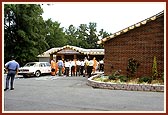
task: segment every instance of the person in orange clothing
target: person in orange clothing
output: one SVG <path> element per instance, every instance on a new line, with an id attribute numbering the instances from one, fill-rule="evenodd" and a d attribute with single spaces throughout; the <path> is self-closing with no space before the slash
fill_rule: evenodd
<path id="1" fill-rule="evenodd" d="M 56 65 L 55 74 L 59 73 L 58 72 L 58 63 L 56 61 Z"/>
<path id="2" fill-rule="evenodd" d="M 77 59 L 74 59 L 75 64 L 75 68 L 74 73 L 75 71 L 75 76 L 78 76 L 76 75 L 77 67 Z"/>
<path id="3" fill-rule="evenodd" d="M 56 75 L 56 65 L 57 65 L 54 59 L 52 60 L 51 61 L 51 75 L 54 76 Z"/>
<path id="4" fill-rule="evenodd" d="M 96 58 L 94 56 L 93 61 L 93 73 L 95 73 L 96 69 L 98 64 Z"/>

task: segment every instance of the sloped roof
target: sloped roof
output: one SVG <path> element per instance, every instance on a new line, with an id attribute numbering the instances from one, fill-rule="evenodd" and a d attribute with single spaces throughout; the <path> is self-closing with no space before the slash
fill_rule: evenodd
<path id="1" fill-rule="evenodd" d="M 50 57 L 50 52 L 54 51 L 55 50 L 60 49 L 58 48 L 52 48 L 39 55 L 36 57 Z"/>
<path id="2" fill-rule="evenodd" d="M 74 46 L 67 45 L 65 46 L 56 48 L 52 48 L 48 50 L 42 54 L 37 56 L 38 57 L 49 57 L 51 53 L 52 54 L 56 53 L 60 52 L 60 51 L 68 48 L 80 53 L 86 55 L 104 55 L 104 49 L 86 49 Z"/>
<path id="3" fill-rule="evenodd" d="M 119 31 L 113 34 L 98 41 L 97 42 L 98 44 L 102 44 L 107 41 L 118 36 L 123 34 L 129 31 L 142 26 L 143 25 L 147 24 L 148 22 L 153 21 L 160 17 L 164 15 L 164 11 L 161 12 L 153 16 L 139 22 L 130 26 Z"/>

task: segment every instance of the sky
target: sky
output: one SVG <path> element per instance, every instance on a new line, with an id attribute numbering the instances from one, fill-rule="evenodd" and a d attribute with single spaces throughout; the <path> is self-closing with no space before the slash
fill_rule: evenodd
<path id="1" fill-rule="evenodd" d="M 46 20 L 50 18 L 53 20 L 51 21 L 57 21 L 61 24 L 60 27 L 63 27 L 67 29 L 71 24 L 75 26 L 76 28 L 80 26 L 80 24 L 85 24 L 89 25 L 90 21 L 91 22 L 97 23 L 97 31 L 99 31 L 102 29 L 109 33 L 114 33 L 134 24 L 138 22 L 148 18 L 166 9 L 166 2 L 54 2 L 49 5 L 43 4 L 42 7 L 44 11 L 42 15 L 45 21 Z"/>

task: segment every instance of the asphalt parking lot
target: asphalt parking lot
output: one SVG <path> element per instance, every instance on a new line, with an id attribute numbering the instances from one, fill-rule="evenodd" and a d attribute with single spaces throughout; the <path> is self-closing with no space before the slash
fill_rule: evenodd
<path id="1" fill-rule="evenodd" d="M 29 78 L 25 78 L 17 76 L 14 83 L 15 90 L 10 90 L 3 92 L 3 93 L 2 108 L 3 112 L 19 112 L 23 113 L 32 112 L 64 112 L 85 112 L 83 113 L 92 112 L 128 112 L 132 111 L 136 113 L 139 112 L 164 112 L 165 110 L 164 103 L 165 105 L 164 92 L 147 92 L 135 91 L 113 90 L 92 88 L 86 84 L 87 78 L 81 76 L 75 77 L 66 77 L 52 76 L 48 75 L 46 76 L 42 76 L 38 78 L 34 77 Z M 6 75 L 4 75 L 4 84 L 5 80 Z"/>

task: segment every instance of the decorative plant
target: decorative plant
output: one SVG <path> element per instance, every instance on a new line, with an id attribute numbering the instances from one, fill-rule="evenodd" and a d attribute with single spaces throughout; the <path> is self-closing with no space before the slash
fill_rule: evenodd
<path id="1" fill-rule="evenodd" d="M 131 77 L 134 77 L 137 70 L 140 65 L 140 63 L 136 60 L 134 58 L 130 58 L 128 61 L 127 72 L 127 76 L 130 80 Z"/>
<path id="2" fill-rule="evenodd" d="M 156 56 L 154 56 L 152 69 L 152 79 L 156 79 L 158 75 L 157 67 L 157 63 Z"/>
<path id="3" fill-rule="evenodd" d="M 121 70 L 118 70 L 116 71 L 109 76 L 109 80 L 117 80 L 120 74 Z"/>
<path id="4" fill-rule="evenodd" d="M 127 82 L 128 80 L 127 76 L 121 76 L 123 75 L 119 76 L 120 81 L 123 82 Z"/>
<path id="5" fill-rule="evenodd" d="M 164 74 L 163 72 L 161 78 L 164 83 Z"/>
<path id="6" fill-rule="evenodd" d="M 143 82 L 147 83 L 151 83 L 152 82 L 152 78 L 147 76 L 142 76 L 144 77 L 140 77 L 138 81 L 139 83 L 143 83 Z"/>
<path id="7" fill-rule="evenodd" d="M 108 79 L 111 80 L 116 80 L 118 78 L 113 74 L 111 75 L 110 75 Z"/>

